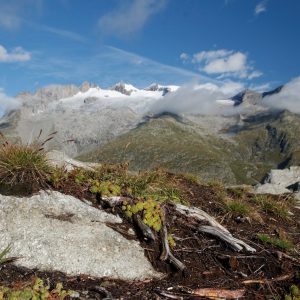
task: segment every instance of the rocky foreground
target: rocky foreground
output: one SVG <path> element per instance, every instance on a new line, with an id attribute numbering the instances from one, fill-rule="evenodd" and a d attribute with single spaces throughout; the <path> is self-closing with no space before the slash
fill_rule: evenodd
<path id="1" fill-rule="evenodd" d="M 6 189 L 0 190 L 7 195 L 0 195 L 0 250 L 10 245 L 8 256 L 17 259 L 0 265 L 0 285 L 16 289 L 31 285 L 38 276 L 53 287 L 59 282 L 66 288 L 74 291 L 69 297 L 84 299 L 200 299 L 210 295 L 211 299 L 280 299 L 291 295 L 291 287 L 300 284 L 300 258 L 299 253 L 300 209 L 295 194 L 300 179 L 297 168 L 292 168 L 279 176 L 275 170 L 270 174 L 267 185 L 278 185 L 278 178 L 285 178 L 281 182 L 286 190 L 276 195 L 264 194 L 263 185 L 255 189 L 245 186 L 227 188 L 216 182 L 204 183 L 189 175 L 176 175 L 159 170 L 143 174 L 131 174 L 116 166 L 85 165 L 55 152 L 49 155 L 56 166 L 64 164 L 69 171 L 58 181 L 54 179 L 49 182 L 48 191 L 29 191 L 23 187 L 16 196 Z M 109 194 L 104 193 L 103 186 L 98 189 L 89 186 L 97 178 L 110 185 Z M 144 219 L 148 212 L 156 221 L 140 224 L 138 215 Z M 145 199 L 158 199 L 159 206 L 150 200 L 142 200 L 136 193 L 144 194 Z"/>

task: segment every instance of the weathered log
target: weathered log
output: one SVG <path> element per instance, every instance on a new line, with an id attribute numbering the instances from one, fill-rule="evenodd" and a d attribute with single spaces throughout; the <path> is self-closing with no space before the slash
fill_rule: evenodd
<path id="1" fill-rule="evenodd" d="M 199 229 L 202 232 L 204 232 L 212 235 L 217 237 L 225 242 L 229 244 L 230 247 L 234 250 L 240 252 L 244 247 L 246 251 L 252 252 L 256 252 L 256 249 L 253 248 L 244 242 L 238 239 L 233 237 L 230 233 L 224 231 L 217 227 L 209 226 L 200 226 Z"/>
<path id="2" fill-rule="evenodd" d="M 194 207 L 188 207 L 184 205 L 180 204 L 176 204 L 176 211 L 188 217 L 191 217 L 201 221 L 207 221 L 211 226 L 219 228 L 223 231 L 229 233 L 229 231 L 212 217 L 204 211 L 198 208 Z"/>
<path id="3" fill-rule="evenodd" d="M 198 208 L 194 207 L 188 207 L 180 204 L 176 204 L 176 211 L 188 217 L 194 218 L 199 221 L 206 221 L 212 226 L 199 226 L 199 230 L 203 232 L 208 233 L 215 236 L 229 244 L 234 251 L 240 251 L 244 248 L 250 252 L 256 252 L 256 249 L 255 249 L 244 242 L 238 239 L 233 237 L 231 233 L 223 226 L 211 216 L 202 210 Z"/>

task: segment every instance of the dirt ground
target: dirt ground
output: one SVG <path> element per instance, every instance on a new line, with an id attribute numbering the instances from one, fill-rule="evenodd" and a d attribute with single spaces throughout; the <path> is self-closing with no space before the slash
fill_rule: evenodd
<path id="1" fill-rule="evenodd" d="M 300 210 L 292 208 L 290 217 L 284 219 L 266 212 L 260 212 L 260 221 L 242 217 L 229 213 L 225 214 L 219 199 L 219 193 L 214 186 L 197 184 L 183 179 L 180 183 L 191 205 L 201 208 L 215 218 L 232 233 L 234 237 L 239 238 L 258 250 L 254 253 L 240 252 L 234 252 L 224 243 L 209 235 L 198 231 L 199 224 L 195 220 L 189 219 L 177 213 L 171 203 L 165 204 L 168 231 L 172 236 L 176 244 L 172 249 L 174 256 L 186 265 L 186 269 L 182 272 L 178 271 L 168 262 L 160 261 L 161 249 L 161 242 L 158 236 L 155 242 L 151 242 L 144 239 L 134 225 L 125 219 L 123 224 L 113 228 L 126 236 L 126 232 L 130 226 L 134 228 L 147 256 L 155 269 L 165 274 L 163 278 L 159 280 L 135 282 L 127 282 L 104 279 L 92 278 L 84 276 L 69 277 L 60 273 L 50 273 L 18 268 L 11 264 L 3 265 L 0 270 L 0 285 L 12 287 L 18 287 L 32 281 L 36 276 L 48 281 L 54 287 L 55 283 L 61 282 L 65 289 L 70 289 L 79 292 L 81 299 L 207 299 L 207 297 L 195 295 L 197 289 L 204 288 L 235 290 L 244 290 L 245 294 L 242 299 L 283 299 L 289 293 L 289 289 L 292 284 L 300 285 Z M 258 232 L 275 236 L 286 236 L 293 242 L 295 249 L 288 252 L 270 244 L 264 244 L 257 237 Z M 94 203 L 96 207 L 100 207 L 98 202 L 94 195 L 87 191 L 75 189 L 70 183 L 57 188 L 62 192 L 90 200 Z M 227 194 L 234 199 L 239 197 L 237 193 Z M 246 194 L 246 200 L 252 196 Z M 215 297 L 210 299 L 223 299 Z"/>

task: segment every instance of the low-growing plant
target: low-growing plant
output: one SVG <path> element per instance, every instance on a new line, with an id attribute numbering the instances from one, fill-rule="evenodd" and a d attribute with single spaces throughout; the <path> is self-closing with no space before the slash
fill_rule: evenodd
<path id="1" fill-rule="evenodd" d="M 210 181 L 208 184 L 209 187 L 212 188 L 216 196 L 218 201 L 222 203 L 226 200 L 227 196 L 227 193 L 225 188 L 222 182 L 218 181 Z"/>
<path id="2" fill-rule="evenodd" d="M 6 287 L 0 287 L 0 300 L 58 300 L 62 300 L 69 296 L 73 295 L 75 292 L 64 290 L 62 284 L 58 283 L 55 288 L 51 290 L 49 285 L 45 285 L 43 279 L 37 278 L 34 283 L 26 286 L 26 287 L 19 289 L 10 288 Z"/>
<path id="3" fill-rule="evenodd" d="M 225 203 L 225 211 L 226 211 L 233 215 L 246 216 L 250 214 L 251 210 L 250 206 L 243 202 L 238 200 L 234 200 L 228 199 Z"/>
<path id="4" fill-rule="evenodd" d="M 55 167 L 57 168 L 53 168 L 51 171 L 49 179 L 50 183 L 56 188 L 61 187 L 59 186 L 65 182 L 68 178 L 69 174 L 70 173 L 66 172 L 65 168 L 61 167 Z"/>
<path id="5" fill-rule="evenodd" d="M 1 133 L 0 135 L 1 139 L 0 152 L 0 182 L 10 186 L 14 186 L 22 184 L 32 186 L 41 187 L 45 187 L 51 170 L 46 156 L 46 152 L 44 148 L 46 142 L 50 141 L 54 137 L 51 134 L 45 141 L 41 142 L 37 141 L 29 145 L 20 144 L 16 143 L 12 143 L 5 138 Z"/>
<path id="6" fill-rule="evenodd" d="M 289 216 L 289 202 L 285 201 L 277 201 L 272 198 L 272 196 L 266 195 L 255 195 L 249 200 L 253 203 L 258 205 L 261 210 L 267 213 L 273 214 L 275 216 L 283 219 L 287 219 Z"/>
<path id="7" fill-rule="evenodd" d="M 290 286 L 290 289 L 289 294 L 285 295 L 285 300 L 300 300 L 300 294 L 299 287 L 296 285 L 294 284 Z"/>
<path id="8" fill-rule="evenodd" d="M 90 188 L 90 192 L 95 193 L 99 193 L 103 196 L 116 196 L 120 195 L 121 191 L 121 187 L 118 185 L 110 181 L 105 181 L 91 180 L 90 183 L 91 184 Z"/>
<path id="9" fill-rule="evenodd" d="M 258 239 L 265 244 L 269 244 L 279 248 L 282 250 L 286 251 L 290 251 L 294 246 L 292 242 L 286 239 L 283 239 L 272 237 L 266 234 L 257 234 Z"/>
<path id="10" fill-rule="evenodd" d="M 159 232 L 162 226 L 164 217 L 163 212 L 159 203 L 151 198 L 150 198 L 146 200 L 140 200 L 135 203 L 136 204 L 131 204 L 126 201 L 123 202 L 122 209 L 126 215 L 127 217 L 132 218 L 135 214 L 140 213 L 142 214 L 142 222 L 157 232 Z"/>
<path id="11" fill-rule="evenodd" d="M 168 234 L 168 241 L 169 245 L 171 248 L 175 248 L 176 247 L 176 243 L 172 235 L 173 234 Z"/>

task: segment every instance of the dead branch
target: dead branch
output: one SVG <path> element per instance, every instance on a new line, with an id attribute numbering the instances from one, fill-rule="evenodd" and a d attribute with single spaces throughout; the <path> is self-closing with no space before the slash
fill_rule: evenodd
<path id="1" fill-rule="evenodd" d="M 238 299 L 244 297 L 245 292 L 246 291 L 242 289 L 236 290 L 214 289 L 212 288 L 202 288 L 200 289 L 196 289 L 192 291 L 192 295 L 196 296 L 207 297 L 210 299 Z"/>
<path id="2" fill-rule="evenodd" d="M 145 224 L 142 220 L 139 214 L 135 214 L 134 213 L 133 218 L 138 227 L 141 231 L 144 237 L 153 241 L 156 240 L 155 236 L 150 227 Z"/>
<path id="3" fill-rule="evenodd" d="M 194 207 L 188 207 L 184 205 L 180 204 L 176 204 L 176 211 L 188 217 L 191 217 L 201 221 L 207 221 L 211 226 L 219 228 L 223 231 L 229 233 L 229 231 L 212 217 L 208 214 L 202 210 L 198 208 Z"/>
<path id="4" fill-rule="evenodd" d="M 247 285 L 248 284 L 269 284 L 273 282 L 278 282 L 288 280 L 290 279 L 295 275 L 291 274 L 287 274 L 271 279 L 253 279 L 242 281 L 242 283 Z"/>
<path id="5" fill-rule="evenodd" d="M 181 262 L 172 254 L 169 246 L 167 229 L 165 224 L 163 224 L 161 231 L 162 248 L 163 248 L 160 258 L 162 261 L 166 261 L 168 259 L 178 270 L 182 271 L 187 267 Z"/>
<path id="6" fill-rule="evenodd" d="M 256 249 L 253 248 L 244 242 L 238 239 L 233 237 L 228 231 L 226 232 L 217 227 L 209 226 L 200 226 L 199 229 L 202 232 L 204 232 L 212 235 L 217 237 L 225 242 L 229 244 L 230 247 L 234 250 L 239 252 L 240 251 L 244 249 L 250 252 L 256 252 Z"/>
<path id="7" fill-rule="evenodd" d="M 118 205 L 122 203 L 124 200 L 124 198 L 119 196 L 113 196 L 109 197 L 105 196 L 101 196 L 101 201 L 107 205 L 108 207 L 113 208 Z"/>

